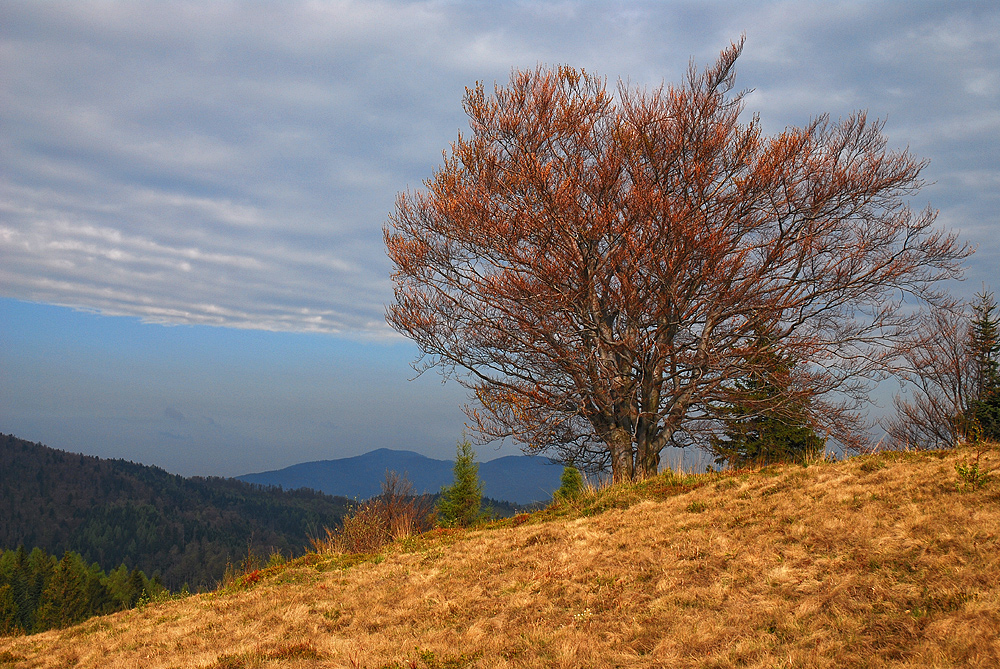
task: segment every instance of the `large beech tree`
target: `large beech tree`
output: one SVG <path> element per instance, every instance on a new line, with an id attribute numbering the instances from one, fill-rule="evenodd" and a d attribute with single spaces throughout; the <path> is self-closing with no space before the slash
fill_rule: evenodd
<path id="1" fill-rule="evenodd" d="M 751 412 L 761 396 L 743 392 L 739 379 L 785 372 L 754 368 L 769 356 L 753 355 L 760 326 L 766 326 L 775 353 L 798 362 L 792 375 L 774 382 L 783 392 L 767 398 L 769 416 L 787 405 L 823 435 L 848 441 L 856 436 L 857 410 L 870 382 L 886 371 L 910 317 L 901 300 L 934 303 L 944 299 L 935 282 L 957 276 L 968 250 L 952 235 L 934 229 L 934 211 L 913 212 L 904 201 L 919 188 L 922 163 L 904 151 L 887 151 L 881 123 L 868 121 L 862 112 L 835 123 L 824 117 L 773 136 L 764 135 L 756 116 L 741 124 L 743 96 L 733 91 L 733 72 L 743 42 L 724 50 L 715 64 L 700 73 L 692 66 L 684 83 L 649 91 L 622 84 L 609 91 L 603 79 L 569 67 L 514 72 L 509 83 L 488 94 L 481 84 L 467 91 L 464 103 L 472 136 L 460 135 L 423 190 L 401 194 L 384 234 L 394 266 L 395 303 L 388 308 L 387 322 L 416 341 L 423 354 L 417 368 L 439 367 L 471 388 L 477 400 L 466 409 L 484 439 L 511 437 L 530 450 L 544 450 L 588 469 L 610 465 L 614 481 L 655 475 L 664 446 L 706 442 L 721 420 L 714 407 L 736 404 Z"/>

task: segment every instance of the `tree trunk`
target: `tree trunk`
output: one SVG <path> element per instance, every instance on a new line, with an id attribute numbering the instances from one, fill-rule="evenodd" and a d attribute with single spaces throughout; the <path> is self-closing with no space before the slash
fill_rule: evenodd
<path id="1" fill-rule="evenodd" d="M 612 483 L 619 483 L 625 481 L 632 481 L 635 477 L 635 467 L 631 437 L 627 431 L 621 428 L 614 428 L 611 432 L 609 442 L 612 458 Z"/>
<path id="2" fill-rule="evenodd" d="M 658 450 L 651 448 L 649 444 L 645 444 L 639 451 L 636 466 L 636 480 L 643 480 L 655 476 L 659 473 L 660 455 Z"/>
<path id="3" fill-rule="evenodd" d="M 636 480 L 643 480 L 655 476 L 659 473 L 661 442 L 657 437 L 657 421 L 647 419 L 645 415 L 640 415 L 637 421 L 636 440 Z M 646 407 L 655 406 L 652 402 L 644 403 L 644 411 L 651 411 Z"/>

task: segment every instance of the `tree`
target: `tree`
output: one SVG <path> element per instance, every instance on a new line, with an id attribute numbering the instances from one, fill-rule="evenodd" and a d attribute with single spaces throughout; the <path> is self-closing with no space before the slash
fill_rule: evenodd
<path id="1" fill-rule="evenodd" d="M 564 467 L 560 480 L 560 488 L 556 490 L 553 496 L 553 501 L 572 501 L 578 499 L 583 490 L 583 478 L 579 470 L 573 466 L 569 465 Z"/>
<path id="2" fill-rule="evenodd" d="M 897 395 L 894 401 L 896 412 L 885 424 L 887 434 L 896 444 L 918 448 L 952 447 L 965 440 L 979 438 L 1000 439 L 1000 376 L 997 359 L 1000 350 L 993 294 L 985 291 L 977 295 L 977 301 L 969 305 L 947 304 L 922 313 L 911 337 L 911 344 L 905 348 L 900 376 L 910 396 Z"/>
<path id="3" fill-rule="evenodd" d="M 90 613 L 87 607 L 88 599 L 86 569 L 79 556 L 68 551 L 64 554 L 41 596 L 36 614 L 35 631 L 65 627 L 84 620 Z"/>
<path id="4" fill-rule="evenodd" d="M 428 518 L 431 514 L 433 506 L 432 498 L 427 495 L 417 495 L 405 473 L 401 475 L 394 471 L 387 470 L 381 486 L 381 494 L 377 500 L 384 506 L 389 522 L 390 536 L 395 539 L 402 539 L 429 529 Z"/>
<path id="5" fill-rule="evenodd" d="M 895 415 L 889 418 L 885 425 L 887 436 L 897 445 L 918 449 L 952 447 L 966 438 L 968 414 L 974 391 L 974 375 L 969 346 L 970 331 L 968 317 L 961 305 L 948 305 L 922 312 L 910 338 L 911 345 L 905 348 L 899 373 L 909 397 L 897 395 L 894 400 Z"/>
<path id="6" fill-rule="evenodd" d="M 981 437 L 995 441 L 1000 440 L 1000 362 L 1000 320 L 995 313 L 997 308 L 993 293 L 985 290 L 977 295 L 978 301 L 972 307 L 974 316 L 970 326 L 969 345 L 974 383 L 974 393 L 968 409 L 968 418 Z"/>
<path id="7" fill-rule="evenodd" d="M 808 423 L 805 407 L 796 402 L 787 402 L 789 384 L 793 382 L 794 361 L 776 349 L 773 339 L 765 327 L 761 327 L 753 356 L 758 359 L 748 366 L 755 370 L 750 377 L 738 380 L 739 402 L 720 406 L 717 414 L 725 426 L 723 435 L 711 437 L 711 451 L 716 454 L 716 462 L 738 467 L 749 465 L 761 466 L 778 462 L 804 462 L 824 451 L 825 442 Z"/>
<path id="8" fill-rule="evenodd" d="M 454 480 L 452 486 L 443 488 L 437 504 L 437 512 L 439 523 L 444 526 L 452 526 L 469 527 L 479 522 L 482 517 L 481 507 L 483 486 L 478 474 L 478 464 L 474 462 L 475 453 L 471 444 L 467 438 L 458 443 L 454 471 Z"/>
<path id="9" fill-rule="evenodd" d="M 130 572 L 127 584 L 127 593 L 125 602 L 126 608 L 132 608 L 138 605 L 142 598 L 146 593 L 146 581 L 145 574 L 135 567 Z"/>
<path id="10" fill-rule="evenodd" d="M 0 584 L 0 636 L 11 635 L 18 631 L 18 609 L 16 599 L 11 584 Z"/>
<path id="11" fill-rule="evenodd" d="M 936 287 L 939 280 L 958 276 L 969 248 L 934 227 L 935 211 L 912 212 L 903 199 L 919 190 L 922 164 L 905 151 L 887 151 L 881 122 L 870 123 L 863 112 L 834 123 L 825 116 L 773 136 L 764 135 L 757 117 L 739 123 L 745 97 L 731 92 L 742 41 L 724 50 L 716 64 L 700 73 L 692 66 L 684 84 L 647 91 L 621 83 L 610 93 L 602 78 L 568 67 L 516 72 L 489 96 L 481 84 L 467 90 L 464 102 L 472 136 L 460 135 L 423 191 L 402 193 L 383 233 L 394 268 L 395 301 L 386 320 L 420 347 L 419 371 L 435 367 L 469 387 L 476 400 L 466 409 L 481 440 L 512 438 L 530 452 L 555 450 L 555 457 L 593 471 L 610 466 L 615 481 L 654 475 L 665 446 L 703 445 L 723 427 L 710 408 L 748 394 L 733 382 L 767 370 L 754 369 L 754 323 L 768 322 L 778 346 L 801 364 L 782 401 L 802 405 L 810 425 L 848 445 L 857 444 L 862 432 L 859 412 L 871 384 L 887 372 L 901 333 L 911 327 L 913 315 L 900 299 L 936 305 L 946 297 Z"/>

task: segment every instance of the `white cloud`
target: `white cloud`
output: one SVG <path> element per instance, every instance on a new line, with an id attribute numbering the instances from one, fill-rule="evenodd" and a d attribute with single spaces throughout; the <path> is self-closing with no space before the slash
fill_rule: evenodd
<path id="1" fill-rule="evenodd" d="M 465 85 L 506 80 L 511 68 L 566 62 L 642 86 L 678 80 L 693 55 L 703 67 L 731 40 L 748 33 L 737 85 L 754 88 L 747 110 L 760 112 L 769 132 L 828 111 L 836 118 L 861 107 L 888 119 L 889 142 L 931 159 L 929 194 L 947 222 L 969 216 L 968 233 L 986 249 L 997 248 L 990 230 L 995 224 L 997 98 L 1000 93 L 999 11 L 983 3 L 855 3 L 536 2 L 532 3 L 342 1 L 281 3 L 77 2 L 58 5 L 8 1 L 0 31 L 0 152 L 4 157 L 0 191 L 0 295 L 166 322 L 387 337 L 382 311 L 392 295 L 380 231 L 398 191 L 419 186 L 465 123 L 460 104 Z"/>

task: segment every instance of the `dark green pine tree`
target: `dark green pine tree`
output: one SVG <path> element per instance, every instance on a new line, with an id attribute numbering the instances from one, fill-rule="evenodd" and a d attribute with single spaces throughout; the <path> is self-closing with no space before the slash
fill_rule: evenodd
<path id="1" fill-rule="evenodd" d="M 13 588 L 10 584 L 2 584 L 0 587 L 0 636 L 8 635 L 16 633 L 20 629 L 19 625 L 18 610 L 17 604 Z"/>
<path id="2" fill-rule="evenodd" d="M 31 631 L 34 622 L 33 615 L 37 601 L 31 601 L 31 588 L 33 581 L 33 576 L 27 553 L 22 544 L 14 555 L 14 564 L 10 578 L 11 592 L 15 604 L 14 619 L 16 628 L 22 631 Z"/>
<path id="3" fill-rule="evenodd" d="M 1000 355 L 1000 318 L 996 314 L 997 306 L 992 292 L 985 290 L 977 295 L 978 301 L 973 307 L 974 314 L 970 338 L 974 380 L 973 395 L 969 407 L 970 428 L 981 438 L 996 441 L 1000 440 Z"/>
<path id="4" fill-rule="evenodd" d="M 88 615 L 102 615 L 116 610 L 110 591 L 104 582 L 106 575 L 95 562 L 85 572 L 87 582 L 86 587 L 86 594 Z"/>
<path id="5" fill-rule="evenodd" d="M 133 568 L 130 574 L 128 584 L 128 591 L 126 603 L 128 608 L 134 608 L 139 602 L 146 592 L 146 580 L 143 573 L 136 568 Z"/>
<path id="6" fill-rule="evenodd" d="M 479 523 L 483 516 L 481 507 L 483 486 L 478 474 L 478 464 L 474 462 L 475 452 L 467 438 L 458 443 L 454 471 L 454 481 L 452 486 L 444 487 L 437 503 L 437 516 L 439 524 L 446 527 L 468 527 Z"/>
<path id="7" fill-rule="evenodd" d="M 753 465 L 760 466 L 780 462 L 804 462 L 824 452 L 825 442 L 809 424 L 806 414 L 806 404 L 790 399 L 785 386 L 795 362 L 776 349 L 766 331 L 759 331 L 754 355 L 748 361 L 753 372 L 735 383 L 735 401 L 718 408 L 719 417 L 724 424 L 723 435 L 711 439 L 710 446 L 716 457 L 716 463 L 737 467 Z"/>
<path id="8" fill-rule="evenodd" d="M 55 572 L 58 565 L 55 556 L 49 556 L 42 548 L 34 547 L 25 560 L 26 575 L 25 588 L 21 599 L 18 603 L 19 610 L 18 614 L 21 619 L 23 629 L 28 631 L 37 629 L 36 622 L 36 615 L 42 599 L 43 594 Z"/>
<path id="9" fill-rule="evenodd" d="M 79 556 L 67 551 L 59 563 L 41 596 L 35 619 L 35 631 L 66 627 L 88 618 L 87 570 Z"/>

